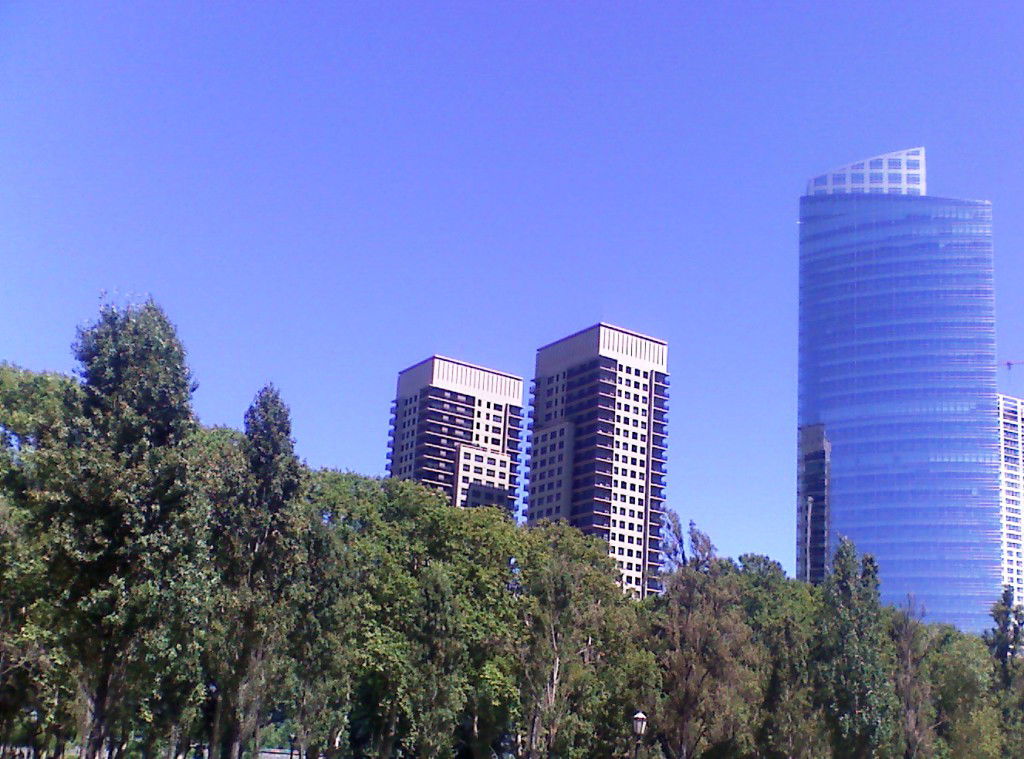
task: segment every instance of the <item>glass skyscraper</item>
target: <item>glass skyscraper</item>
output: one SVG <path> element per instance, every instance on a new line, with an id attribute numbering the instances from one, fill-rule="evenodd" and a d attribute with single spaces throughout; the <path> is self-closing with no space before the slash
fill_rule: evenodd
<path id="1" fill-rule="evenodd" d="M 866 159 L 812 179 L 800 204 L 800 266 L 797 572 L 802 579 L 819 582 L 840 538 L 849 537 L 861 553 L 873 553 L 880 565 L 882 598 L 886 603 L 905 604 L 909 595 L 925 610 L 926 618 L 978 632 L 991 625 L 988 609 L 1001 593 L 1000 508 L 991 203 L 927 196 L 923 147 Z"/>

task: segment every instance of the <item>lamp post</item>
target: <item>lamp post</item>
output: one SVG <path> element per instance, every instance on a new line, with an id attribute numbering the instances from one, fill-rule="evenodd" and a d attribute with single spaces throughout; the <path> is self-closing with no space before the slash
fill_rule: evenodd
<path id="1" fill-rule="evenodd" d="M 635 759 L 637 759 L 642 737 L 645 733 L 647 725 L 647 717 L 644 712 L 639 711 L 634 714 L 632 721 L 633 723 L 633 731 L 636 738 L 633 755 Z"/>

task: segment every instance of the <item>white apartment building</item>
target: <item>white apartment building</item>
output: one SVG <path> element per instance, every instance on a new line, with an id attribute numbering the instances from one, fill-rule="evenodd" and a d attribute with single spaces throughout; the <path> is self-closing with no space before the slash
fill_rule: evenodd
<path id="1" fill-rule="evenodd" d="M 1024 604 L 1024 548 L 1022 548 L 1021 509 L 1021 420 L 1024 415 L 1024 399 L 999 393 L 998 402 L 1000 425 L 1000 484 L 1001 530 L 1002 545 L 1001 549 L 1003 584 L 1012 588 L 1016 604 Z"/>
<path id="2" fill-rule="evenodd" d="M 667 342 L 601 322 L 537 350 L 532 409 L 532 433 L 527 512 L 528 522 L 561 519 L 605 541 L 619 568 L 624 592 L 639 598 L 661 589 L 657 577 L 662 565 L 661 539 L 665 507 L 666 437 L 668 403 Z"/>
<path id="3" fill-rule="evenodd" d="M 400 372 L 392 411 L 388 458 L 388 476 L 416 480 L 441 490 L 454 505 L 464 507 L 491 505 L 514 510 L 518 481 L 522 420 L 523 379 L 517 376 L 442 356 L 434 355 Z"/>

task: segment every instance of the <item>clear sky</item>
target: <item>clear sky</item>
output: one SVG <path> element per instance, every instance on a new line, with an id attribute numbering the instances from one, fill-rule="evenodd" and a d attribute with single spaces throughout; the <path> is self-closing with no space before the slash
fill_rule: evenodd
<path id="1" fill-rule="evenodd" d="M 194 400 L 204 423 L 237 425 L 257 388 L 273 380 L 291 405 L 298 450 L 310 463 L 378 475 L 384 472 L 389 408 L 398 370 L 436 352 L 530 377 L 537 347 L 602 319 L 669 340 L 671 381 L 669 502 L 685 519 L 695 518 L 725 554 L 767 552 L 793 571 L 794 551 L 797 264 L 797 200 L 808 177 L 857 158 L 923 144 L 928 148 L 930 194 L 994 200 L 1000 358 L 1024 360 L 1024 263 L 1024 4 L 1004 2 L 750 2 L 176 3 L 7 2 L 0 5 L 0 358 L 31 368 L 69 371 L 75 327 L 94 319 L 103 293 L 118 303 L 152 294 L 178 326 L 200 386 Z M 1001 373 L 1005 388 L 1024 394 L 1023 366 Z"/>

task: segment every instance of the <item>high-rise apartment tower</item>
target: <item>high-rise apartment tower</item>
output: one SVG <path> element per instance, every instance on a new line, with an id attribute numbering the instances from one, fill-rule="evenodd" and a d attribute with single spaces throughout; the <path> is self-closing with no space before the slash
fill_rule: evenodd
<path id="1" fill-rule="evenodd" d="M 989 626 L 988 609 L 1001 592 L 999 469 L 991 209 L 990 202 L 926 196 L 925 153 L 922 147 L 869 158 L 813 178 L 800 202 L 800 272 L 797 545 L 797 575 L 819 581 L 840 538 L 848 537 L 860 552 L 873 554 L 879 562 L 883 602 L 905 605 L 908 595 L 924 607 L 927 618 L 977 632 Z"/>
<path id="2" fill-rule="evenodd" d="M 1016 605 L 1024 604 L 1024 558 L 1022 546 L 1021 477 L 1021 421 L 1024 416 L 1024 399 L 1002 394 L 998 395 L 1000 423 L 1000 496 L 1001 505 L 1003 585 L 1012 588 Z"/>
<path id="3" fill-rule="evenodd" d="M 533 392 L 532 429 L 527 516 L 530 523 L 545 519 L 561 519 L 604 540 L 619 566 L 624 591 L 637 598 L 660 589 L 657 576 L 662 564 L 662 534 L 666 464 L 668 394 L 667 345 L 664 341 L 611 325 L 600 323 L 538 349 Z"/>
<path id="4" fill-rule="evenodd" d="M 492 505 L 514 510 L 518 484 L 518 461 L 521 441 L 523 381 L 517 376 L 435 355 L 400 372 L 392 412 L 388 459 L 389 476 L 416 480 L 441 490 L 454 505 L 467 507 Z"/>

